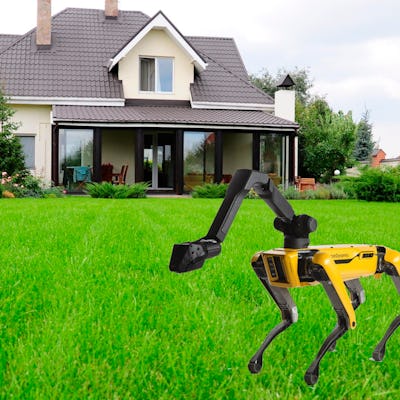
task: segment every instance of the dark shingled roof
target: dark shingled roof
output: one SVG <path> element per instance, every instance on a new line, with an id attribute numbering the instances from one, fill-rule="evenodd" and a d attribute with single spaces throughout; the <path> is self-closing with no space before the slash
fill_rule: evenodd
<path id="1" fill-rule="evenodd" d="M 70 122 L 89 123 L 108 123 L 157 124 L 208 126 L 233 126 L 239 128 L 278 128 L 291 130 L 298 127 L 297 124 L 261 111 L 236 110 L 194 109 L 189 106 L 131 106 L 119 107 L 115 106 L 111 107 L 101 106 L 65 106 L 57 105 L 53 107 L 53 118 L 55 122 L 72 123 Z"/>
<path id="2" fill-rule="evenodd" d="M 201 54 L 208 64 L 207 68 L 196 78 L 191 88 L 192 97 L 193 101 L 208 102 L 244 103 L 261 104 L 273 104 L 274 102 L 270 96 L 250 84 L 247 73 L 240 55 L 233 39 L 223 38 L 190 37 L 188 38 L 193 45 Z"/>
<path id="3" fill-rule="evenodd" d="M 20 38 L 20 35 L 2 34 L 0 34 L 0 52 L 1 52 L 11 45 L 13 43 L 18 39 Z"/>
<path id="4" fill-rule="evenodd" d="M 105 19 L 103 10 L 78 9 L 68 8 L 52 18 L 52 46 L 50 50 L 37 50 L 35 43 L 36 29 L 30 31 L 10 47 L 0 54 L 0 79 L 5 88 L 5 92 L 10 96 L 61 97 L 106 98 L 123 98 L 122 86 L 115 73 L 108 73 L 107 62 L 117 51 L 122 43 L 126 43 L 131 36 L 148 20 L 147 16 L 140 12 L 134 12 L 120 11 L 118 20 Z"/>
<path id="5" fill-rule="evenodd" d="M 149 21 L 149 17 L 141 12 L 119 10 L 118 20 L 105 19 L 103 10 L 96 10 L 68 8 L 53 17 L 52 24 L 52 45 L 50 50 L 37 50 L 35 43 L 36 29 L 22 36 L 13 38 L 0 35 L 0 83 L 8 96 L 57 97 L 119 99 L 124 98 L 122 84 L 118 79 L 116 71 L 109 72 L 107 67 L 110 59 Z M 191 88 L 192 100 L 202 102 L 212 102 L 266 104 L 273 104 L 273 99 L 249 83 L 245 67 L 233 39 L 198 37 L 186 37 L 199 54 L 209 65 L 196 79 Z"/>

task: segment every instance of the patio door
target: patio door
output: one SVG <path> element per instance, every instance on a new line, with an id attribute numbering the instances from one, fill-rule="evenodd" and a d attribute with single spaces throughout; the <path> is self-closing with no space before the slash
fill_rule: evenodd
<path id="1" fill-rule="evenodd" d="M 144 134 L 144 180 L 151 183 L 151 189 L 174 189 L 174 166 L 175 142 L 175 134 L 165 133 L 156 133 L 152 134 Z"/>

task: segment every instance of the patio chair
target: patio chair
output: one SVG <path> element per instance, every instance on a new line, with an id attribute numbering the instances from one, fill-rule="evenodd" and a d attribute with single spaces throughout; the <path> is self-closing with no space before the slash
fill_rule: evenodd
<path id="1" fill-rule="evenodd" d="M 101 178 L 102 182 L 112 182 L 113 166 L 113 165 L 109 163 L 107 164 L 102 164 L 101 167 Z"/>
<path id="2" fill-rule="evenodd" d="M 118 185 L 122 184 L 123 186 L 126 182 L 126 178 L 128 167 L 128 165 L 123 165 L 120 172 L 118 173 L 113 173 L 112 176 L 113 178 L 112 183 Z"/>
<path id="3" fill-rule="evenodd" d="M 91 171 L 90 167 L 84 166 L 80 166 L 78 167 L 74 167 L 73 170 L 73 181 L 78 184 L 78 189 L 82 188 L 85 183 L 90 182 L 91 182 Z"/>

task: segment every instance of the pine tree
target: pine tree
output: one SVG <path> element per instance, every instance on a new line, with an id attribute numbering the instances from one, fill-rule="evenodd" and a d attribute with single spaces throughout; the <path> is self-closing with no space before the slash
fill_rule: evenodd
<path id="1" fill-rule="evenodd" d="M 354 153 L 354 158 L 358 161 L 367 161 L 371 159 L 371 158 L 375 143 L 374 144 L 372 133 L 372 125 L 369 121 L 369 112 L 365 111 L 363 114 L 361 119 L 357 126 L 357 136 Z"/>
<path id="2" fill-rule="evenodd" d="M 9 105 L 5 96 L 0 89 L 0 173 L 5 172 L 9 175 L 19 172 L 25 171 L 25 162 L 22 148 L 19 138 L 14 134 L 18 127 L 20 126 L 11 119 L 15 112 Z"/>

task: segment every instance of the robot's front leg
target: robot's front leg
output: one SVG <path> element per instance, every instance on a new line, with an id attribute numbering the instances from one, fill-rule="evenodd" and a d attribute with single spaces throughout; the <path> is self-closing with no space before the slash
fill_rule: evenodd
<path id="1" fill-rule="evenodd" d="M 298 318 L 297 312 L 297 308 L 287 288 L 274 287 L 270 285 L 261 256 L 257 259 L 253 260 L 252 264 L 253 268 L 261 282 L 264 286 L 280 309 L 282 316 L 282 322 L 276 326 L 271 330 L 258 350 L 249 362 L 248 367 L 251 373 L 257 373 L 261 371 L 263 354 L 266 349 L 275 337 L 286 329 L 292 324 L 296 322 Z"/>
<path id="2" fill-rule="evenodd" d="M 356 283 L 346 285 L 335 271 L 334 265 L 329 258 L 322 254 L 314 257 L 315 264 L 312 271 L 314 279 L 320 282 L 323 286 L 338 317 L 337 325 L 323 343 L 317 355 L 310 366 L 307 370 L 304 379 L 308 385 L 313 385 L 317 383 L 319 376 L 319 368 L 321 360 L 328 351 L 333 349 L 338 339 L 343 336 L 350 327 L 355 328 L 355 315 L 353 306 L 354 300 L 353 295 L 359 292 L 360 299 L 363 299 L 363 292 L 361 286 Z M 346 291 L 346 287 L 351 291 L 353 303 L 350 299 Z"/>
<path id="3" fill-rule="evenodd" d="M 360 283 L 359 279 L 354 279 L 345 282 L 345 285 L 349 292 L 351 297 L 351 302 L 354 309 L 355 310 L 362 304 L 366 301 L 365 292 Z M 328 351 L 334 351 L 336 346 L 336 340 L 331 346 Z"/>

